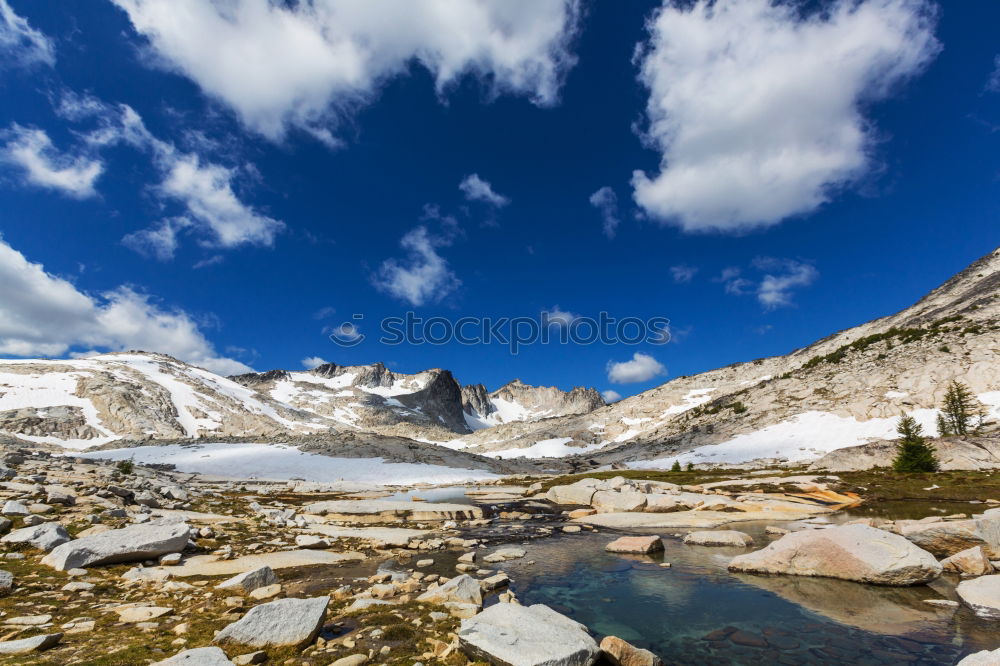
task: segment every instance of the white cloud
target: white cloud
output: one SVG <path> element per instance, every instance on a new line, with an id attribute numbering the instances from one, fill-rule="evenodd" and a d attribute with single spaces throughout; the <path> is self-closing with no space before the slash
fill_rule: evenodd
<path id="1" fill-rule="evenodd" d="M 459 188 L 465 196 L 466 200 L 483 202 L 499 208 L 507 205 L 511 202 L 509 198 L 499 194 L 494 191 L 490 183 L 480 178 L 478 174 L 472 174 L 465 177 L 459 184 Z"/>
<path id="2" fill-rule="evenodd" d="M 810 285 L 819 275 L 818 270 L 810 264 L 790 259 L 778 259 L 763 257 L 754 260 L 754 266 L 762 271 L 767 271 L 757 289 L 757 299 L 767 310 L 792 305 L 791 290 Z"/>
<path id="3" fill-rule="evenodd" d="M 36 64 L 43 64 L 51 66 L 55 64 L 55 49 L 52 41 L 39 31 L 31 27 L 26 19 L 17 15 L 9 5 L 7 0 L 0 0 L 0 69 L 5 64 L 25 66 Z"/>
<path id="4" fill-rule="evenodd" d="M 666 367 L 650 355 L 636 352 L 631 360 L 622 362 L 609 361 L 606 368 L 608 380 L 617 384 L 622 384 L 644 382 L 666 373 Z"/>
<path id="5" fill-rule="evenodd" d="M 720 275 L 715 281 L 723 283 L 726 293 L 737 295 L 741 295 L 745 293 L 754 286 L 751 280 L 742 277 L 742 270 L 738 267 L 728 267 L 723 269 Z"/>
<path id="6" fill-rule="evenodd" d="M 148 297 L 127 286 L 121 286 L 96 296 L 83 293 L 70 283 L 45 271 L 41 264 L 33 263 L 0 239 L 0 283 L 5 287 L 0 292 L 0 354 L 19 356 L 62 356 L 75 347 L 116 351 L 134 349 L 161 352 L 221 374 L 228 374 L 251 371 L 249 367 L 237 360 L 219 356 L 190 315 L 180 310 L 163 310 Z"/>
<path id="7" fill-rule="evenodd" d="M 172 259 L 179 244 L 178 233 L 192 224 L 187 218 L 173 218 L 164 220 L 157 226 L 131 233 L 122 238 L 123 244 L 137 252 L 145 256 L 153 257 L 161 261 Z"/>
<path id="8" fill-rule="evenodd" d="M 456 290 L 462 283 L 450 268 L 447 261 L 437 253 L 437 248 L 451 244 L 451 239 L 432 235 L 424 225 L 415 228 L 403 236 L 400 242 L 401 247 L 407 251 L 407 258 L 401 261 L 394 259 L 384 261 L 373 281 L 377 288 L 394 297 L 409 303 L 415 307 L 439 301 Z"/>
<path id="9" fill-rule="evenodd" d="M 687 283 L 691 281 L 699 269 L 689 265 L 682 264 L 670 267 L 670 269 L 674 282 L 679 283 Z"/>
<path id="10" fill-rule="evenodd" d="M 610 404 L 618 401 L 622 399 L 622 395 L 617 392 L 609 389 L 601 392 L 602 397 L 606 403 Z"/>
<path id="11" fill-rule="evenodd" d="M 538 105 L 555 103 L 563 77 L 576 61 L 569 51 L 580 13 L 577 0 L 464 0 L 386 0 L 377 3 L 337 0 L 287 3 L 266 1 L 216 2 L 209 0 L 113 0 L 129 17 L 136 31 L 146 37 L 163 64 L 192 79 L 209 95 L 231 106 L 248 127 L 272 139 L 280 139 L 290 126 L 302 128 L 327 143 L 337 143 L 329 128 L 374 97 L 385 80 L 407 72 L 412 63 L 419 63 L 433 75 L 439 95 L 465 75 L 473 75 L 490 85 L 492 94 L 509 93 L 529 96 Z"/>
<path id="12" fill-rule="evenodd" d="M 76 121 L 94 117 L 99 123 L 98 128 L 83 135 L 86 143 L 95 151 L 118 143 L 151 153 L 154 165 L 162 175 L 162 180 L 153 191 L 162 198 L 175 201 L 185 208 L 185 216 L 170 223 L 161 222 L 158 226 L 128 235 L 124 240 L 128 246 L 164 259 L 170 258 L 177 246 L 177 231 L 181 228 L 190 227 L 201 232 L 203 246 L 230 248 L 242 245 L 270 246 L 285 226 L 283 222 L 264 215 L 242 201 L 234 189 L 237 170 L 204 161 L 198 154 L 181 151 L 172 143 L 159 139 L 150 132 L 137 112 L 127 105 L 112 106 L 90 96 L 67 94 L 60 101 L 58 112 L 65 118 Z"/>
<path id="13" fill-rule="evenodd" d="M 74 198 L 86 198 L 96 195 L 94 184 L 103 171 L 103 163 L 86 155 L 71 155 L 57 151 L 46 131 L 23 127 L 15 123 L 1 135 L 6 141 L 0 149 L 0 160 L 23 170 L 24 178 L 29 184 L 56 191 Z"/>
<path id="14" fill-rule="evenodd" d="M 941 48 L 933 35 L 934 9 L 926 0 L 835 0 L 820 12 L 805 13 L 798 4 L 763 0 L 700 0 L 686 9 L 667 0 L 649 24 L 650 40 L 637 51 L 641 80 L 649 90 L 647 141 L 661 153 L 660 174 L 633 173 L 634 200 L 652 217 L 688 231 L 737 231 L 775 224 L 790 216 L 811 212 L 830 199 L 834 191 L 856 181 L 870 167 L 873 125 L 863 114 L 863 103 L 887 96 L 897 84 L 919 73 Z"/>
<path id="15" fill-rule="evenodd" d="M 328 363 L 325 359 L 317 356 L 308 357 L 301 360 L 302 366 L 309 370 L 313 369 L 321 365 Z"/>
<path id="16" fill-rule="evenodd" d="M 550 325 L 557 325 L 565 328 L 570 326 L 575 320 L 579 318 L 579 315 L 571 312 L 562 310 L 559 305 L 555 305 L 551 309 L 542 311 L 542 321 L 546 322 Z"/>
<path id="17" fill-rule="evenodd" d="M 603 221 L 603 233 L 609 238 L 614 238 L 620 222 L 617 196 L 612 188 L 605 186 L 593 193 L 589 198 L 589 203 L 600 211 Z"/>

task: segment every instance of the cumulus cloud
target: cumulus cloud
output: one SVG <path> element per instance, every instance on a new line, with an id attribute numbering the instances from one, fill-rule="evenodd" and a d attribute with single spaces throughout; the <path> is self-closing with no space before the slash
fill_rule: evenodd
<path id="1" fill-rule="evenodd" d="M 602 397 L 606 403 L 610 404 L 618 401 L 622 399 L 622 395 L 617 392 L 609 389 L 601 392 Z"/>
<path id="2" fill-rule="evenodd" d="M 863 113 L 863 104 L 887 96 L 901 82 L 918 74 L 941 49 L 933 34 L 935 13 L 927 0 L 834 0 L 821 11 L 805 12 L 798 4 L 763 0 L 699 0 L 691 6 L 667 1 L 649 23 L 650 38 L 637 52 L 641 82 L 649 89 L 647 142 L 661 154 L 660 173 L 633 172 L 634 199 L 651 217 L 689 232 L 714 231 L 731 232 L 772 225 L 790 216 L 808 213 L 827 202 L 836 190 L 853 183 L 870 167 L 873 124 Z"/>
<path id="3" fill-rule="evenodd" d="M 388 0 L 374 4 L 349 0 L 215 2 L 211 0 L 113 0 L 128 16 L 135 30 L 145 37 L 162 64 L 192 79 L 204 92 L 230 106 L 248 127 L 270 138 L 279 140 L 290 126 L 302 129 L 331 145 L 337 144 L 331 129 L 345 116 L 374 98 L 382 84 L 417 63 L 432 73 L 439 94 L 467 74 L 488 83 L 492 94 L 509 93 L 529 96 L 539 106 L 556 102 L 563 77 L 576 61 L 569 48 L 576 31 L 580 12 L 578 0 L 463 0 Z"/>
<path id="4" fill-rule="evenodd" d="M 450 237 L 435 235 L 429 232 L 426 226 L 420 225 L 403 236 L 400 242 L 401 247 L 407 252 L 407 258 L 400 260 L 393 258 L 383 262 L 373 282 L 378 289 L 415 307 L 440 301 L 458 288 L 462 284 L 451 269 L 446 259 L 439 255 L 437 251 L 439 247 L 448 246 L 452 242 Z"/>
<path id="5" fill-rule="evenodd" d="M 810 285 L 817 279 L 819 272 L 813 265 L 795 260 L 789 259 L 778 259 L 767 257 L 754 259 L 754 266 L 758 269 L 766 272 L 757 289 L 757 299 L 767 309 L 772 309 L 792 305 L 791 294 L 792 290 Z"/>
<path id="6" fill-rule="evenodd" d="M 123 144 L 149 153 L 163 180 L 152 190 L 164 200 L 171 200 L 183 206 L 185 215 L 129 235 L 122 239 L 128 246 L 161 259 L 170 259 L 177 246 L 177 232 L 184 227 L 200 232 L 203 246 L 231 248 L 243 245 L 272 246 L 277 235 L 285 228 L 284 223 L 259 212 L 241 200 L 234 189 L 238 171 L 234 169 L 206 161 L 196 153 L 186 152 L 152 134 L 138 113 L 128 105 L 109 105 L 93 97 L 68 94 L 63 96 L 57 110 L 65 118 L 76 121 L 95 119 L 100 126 L 82 136 L 92 151 L 98 151 L 109 146 Z"/>
<path id="7" fill-rule="evenodd" d="M 622 384 L 644 382 L 666 373 L 666 367 L 650 355 L 636 351 L 630 361 L 618 362 L 609 361 L 606 367 L 608 380 L 613 383 Z"/>
<path id="8" fill-rule="evenodd" d="M 499 194 L 494 191 L 491 184 L 485 180 L 481 179 L 479 175 L 474 173 L 465 177 L 459 184 L 460 191 L 464 194 L 466 200 L 473 201 L 480 201 L 499 208 L 507 205 L 511 202 L 509 198 Z"/>
<path id="9" fill-rule="evenodd" d="M 605 186 L 596 191 L 588 198 L 591 205 L 599 210 L 601 214 L 603 222 L 603 233 L 609 238 L 614 238 L 620 222 L 617 196 L 612 188 Z"/>
<path id="10" fill-rule="evenodd" d="M 682 264 L 670 267 L 671 274 L 675 283 L 687 283 L 691 281 L 699 269 L 689 265 Z"/>
<path id="11" fill-rule="evenodd" d="M 19 356 L 62 356 L 75 347 L 91 350 L 99 349 L 113 351 L 140 349 L 165 353 L 220 374 L 247 372 L 252 369 L 240 362 L 219 355 L 190 315 L 180 310 L 166 310 L 153 303 L 150 297 L 127 286 L 120 286 L 95 296 L 82 292 L 69 282 L 47 272 L 42 265 L 28 261 L 22 254 L 0 239 L 0 283 L 5 287 L 0 292 L 0 354 Z"/>
<path id="12" fill-rule="evenodd" d="M 27 20 L 15 13 L 6 0 L 0 0 L 0 69 L 6 64 L 11 65 L 28 66 L 36 64 L 42 64 L 51 66 L 55 64 L 55 49 L 51 40 L 39 31 L 31 27 Z"/>
<path id="13" fill-rule="evenodd" d="M 25 128 L 15 123 L 0 136 L 6 141 L 0 149 L 0 160 L 19 169 L 27 183 L 39 187 L 56 191 L 73 198 L 86 198 L 96 195 L 94 184 L 104 170 L 102 162 L 83 154 L 73 155 L 61 152 L 56 148 L 47 133 L 41 129 Z"/>
<path id="14" fill-rule="evenodd" d="M 321 365 L 328 363 L 325 359 L 317 356 L 307 357 L 301 360 L 302 366 L 309 370 L 313 369 Z"/>

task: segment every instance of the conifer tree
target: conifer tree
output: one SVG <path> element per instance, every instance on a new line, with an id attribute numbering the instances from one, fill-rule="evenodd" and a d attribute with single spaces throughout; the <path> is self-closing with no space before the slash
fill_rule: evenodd
<path id="1" fill-rule="evenodd" d="M 673 472 L 681 472 L 682 470 L 679 461 L 675 460 L 672 466 L 670 471 Z"/>
<path id="2" fill-rule="evenodd" d="M 977 405 L 977 401 L 969 388 L 963 383 L 956 380 L 949 384 L 943 403 L 941 412 L 942 416 L 938 422 L 939 433 L 943 436 L 950 435 L 967 435 L 977 429 L 973 422 L 977 416 L 981 416 L 981 412 Z"/>
<path id="3" fill-rule="evenodd" d="M 893 470 L 899 472 L 935 472 L 939 470 L 939 464 L 932 447 L 928 445 L 922 433 L 922 426 L 911 416 L 903 414 L 900 419 L 897 426 L 897 432 L 900 436 L 900 440 L 897 450 L 897 454 L 893 462 Z"/>

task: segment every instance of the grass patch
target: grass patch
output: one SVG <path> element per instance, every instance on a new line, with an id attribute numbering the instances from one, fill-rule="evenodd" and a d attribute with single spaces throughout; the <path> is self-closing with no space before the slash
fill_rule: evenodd
<path id="1" fill-rule="evenodd" d="M 841 482 L 833 484 L 835 489 L 856 492 L 868 501 L 911 500 L 963 501 L 994 499 L 1000 499 L 1000 473 L 988 471 L 945 471 L 929 473 L 908 473 L 896 472 L 886 469 L 876 469 L 867 471 L 838 473 Z M 936 485 L 936 489 L 926 490 Z"/>

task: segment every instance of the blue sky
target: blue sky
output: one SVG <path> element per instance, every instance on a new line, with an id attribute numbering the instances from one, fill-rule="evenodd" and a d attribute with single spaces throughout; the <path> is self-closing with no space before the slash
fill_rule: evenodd
<path id="1" fill-rule="evenodd" d="M 994 89 L 1000 4 L 877 0 L 772 5 L 764 0 L 689 3 L 501 2 L 371 4 L 324 0 L 307 4 L 194 0 L 81 0 L 52 3 L 0 0 L 0 356 L 60 356 L 136 347 L 168 353 L 217 371 L 300 369 L 310 357 L 348 365 L 381 360 L 400 372 L 446 367 L 462 382 L 496 387 L 512 379 L 567 388 L 580 384 L 629 395 L 674 377 L 791 350 L 840 329 L 901 309 L 997 245 L 1000 157 L 1000 94 Z M 503 345 L 380 345 L 376 322 L 409 310 L 424 316 L 537 316 L 542 311 L 670 318 L 675 341 L 665 345 L 532 345 L 512 357 Z M 359 313 L 365 340 L 348 349 L 327 340 L 329 329 Z"/>

